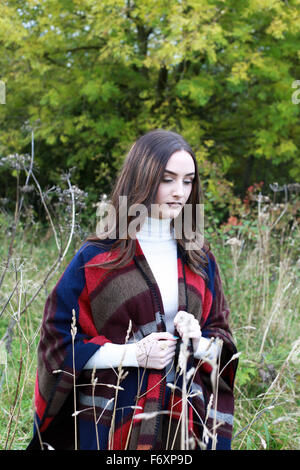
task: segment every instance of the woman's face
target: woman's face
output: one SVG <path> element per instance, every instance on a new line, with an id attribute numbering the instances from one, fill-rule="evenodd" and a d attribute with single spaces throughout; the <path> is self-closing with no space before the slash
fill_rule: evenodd
<path id="1" fill-rule="evenodd" d="M 195 173 L 195 165 L 192 157 L 188 152 L 181 150 L 173 153 L 169 159 L 165 168 L 163 178 L 159 186 L 155 202 L 155 206 L 151 213 L 152 217 L 169 218 L 176 218 L 179 214 L 189 197 L 192 189 L 192 184 Z"/>

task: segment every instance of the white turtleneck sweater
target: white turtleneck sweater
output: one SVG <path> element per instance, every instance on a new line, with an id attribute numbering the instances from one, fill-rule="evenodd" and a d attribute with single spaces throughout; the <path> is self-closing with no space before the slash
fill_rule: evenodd
<path id="1" fill-rule="evenodd" d="M 174 333 L 174 326 L 173 321 L 178 311 L 178 284 L 177 261 L 177 243 L 174 237 L 173 230 L 170 226 L 171 219 L 162 219 L 146 217 L 143 225 L 136 236 L 159 287 L 163 303 L 165 315 L 166 330 L 172 334 Z M 124 367 L 138 367 L 136 355 L 136 347 L 135 343 L 131 343 L 123 345 L 107 343 L 98 349 L 85 365 L 85 369 L 117 367 L 121 361 Z M 201 337 L 197 351 L 193 354 L 196 358 L 200 359 L 204 354 L 211 358 L 217 351 L 213 343 L 207 351 L 209 343 L 208 339 Z"/>

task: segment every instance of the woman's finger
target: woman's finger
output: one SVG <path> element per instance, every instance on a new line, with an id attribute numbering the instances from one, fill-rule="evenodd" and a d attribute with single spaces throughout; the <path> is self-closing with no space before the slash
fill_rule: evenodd
<path id="1" fill-rule="evenodd" d="M 176 341 L 176 337 L 170 333 L 168 332 L 155 332 L 148 335 L 154 339 L 159 340 L 163 340 Z"/>
<path id="2" fill-rule="evenodd" d="M 176 348 L 176 341 L 175 339 L 173 340 L 161 340 L 157 343 L 159 343 L 159 347 L 162 349 L 166 349 L 172 347 Z"/>

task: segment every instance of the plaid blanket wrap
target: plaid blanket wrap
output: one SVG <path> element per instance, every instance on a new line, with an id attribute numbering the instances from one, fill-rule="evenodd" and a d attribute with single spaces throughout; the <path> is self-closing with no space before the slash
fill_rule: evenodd
<path id="1" fill-rule="evenodd" d="M 142 369 L 134 366 L 119 369 L 86 370 L 84 365 L 97 349 L 107 342 L 124 344 L 125 340 L 136 341 L 153 332 L 164 331 L 164 311 L 160 291 L 137 239 L 134 259 L 125 266 L 109 273 L 102 268 L 89 266 L 111 258 L 110 241 L 105 241 L 105 247 L 92 243 L 85 243 L 73 258 L 48 297 L 46 302 L 38 351 L 38 359 L 35 392 L 34 434 L 27 450 L 40 449 L 44 441 L 55 449 L 94 449 L 107 450 L 126 449 L 130 450 L 181 449 L 181 422 L 187 423 L 188 435 L 193 438 L 197 450 L 203 436 L 203 428 L 210 430 L 217 424 L 217 449 L 230 449 L 234 407 L 233 386 L 237 363 L 236 359 L 230 360 L 236 350 L 228 323 L 229 309 L 223 291 L 218 265 L 211 250 L 206 250 L 208 282 L 188 268 L 178 244 L 177 254 L 178 270 L 178 310 L 187 310 L 199 320 L 203 337 L 219 337 L 223 341 L 217 399 L 210 402 L 212 397 L 211 366 L 194 358 L 190 349 L 187 368 L 194 367 L 195 371 L 186 388 L 188 395 L 186 410 L 186 421 L 182 419 L 182 397 L 183 375 L 176 374 L 176 388 L 171 389 L 166 383 L 166 370 Z M 73 340 L 71 333 L 72 314 L 73 308 L 76 314 L 76 334 Z M 140 413 L 151 413 L 146 420 Z"/>

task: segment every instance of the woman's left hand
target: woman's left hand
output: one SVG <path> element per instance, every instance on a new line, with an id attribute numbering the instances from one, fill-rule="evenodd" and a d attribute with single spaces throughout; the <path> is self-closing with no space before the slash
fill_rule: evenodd
<path id="1" fill-rule="evenodd" d="M 200 325 L 197 319 L 191 314 L 185 311 L 180 310 L 176 315 L 174 319 L 174 325 L 177 331 L 182 338 L 187 336 L 188 338 L 192 339 L 194 351 L 196 351 L 198 347 L 201 336 L 201 330 Z"/>

